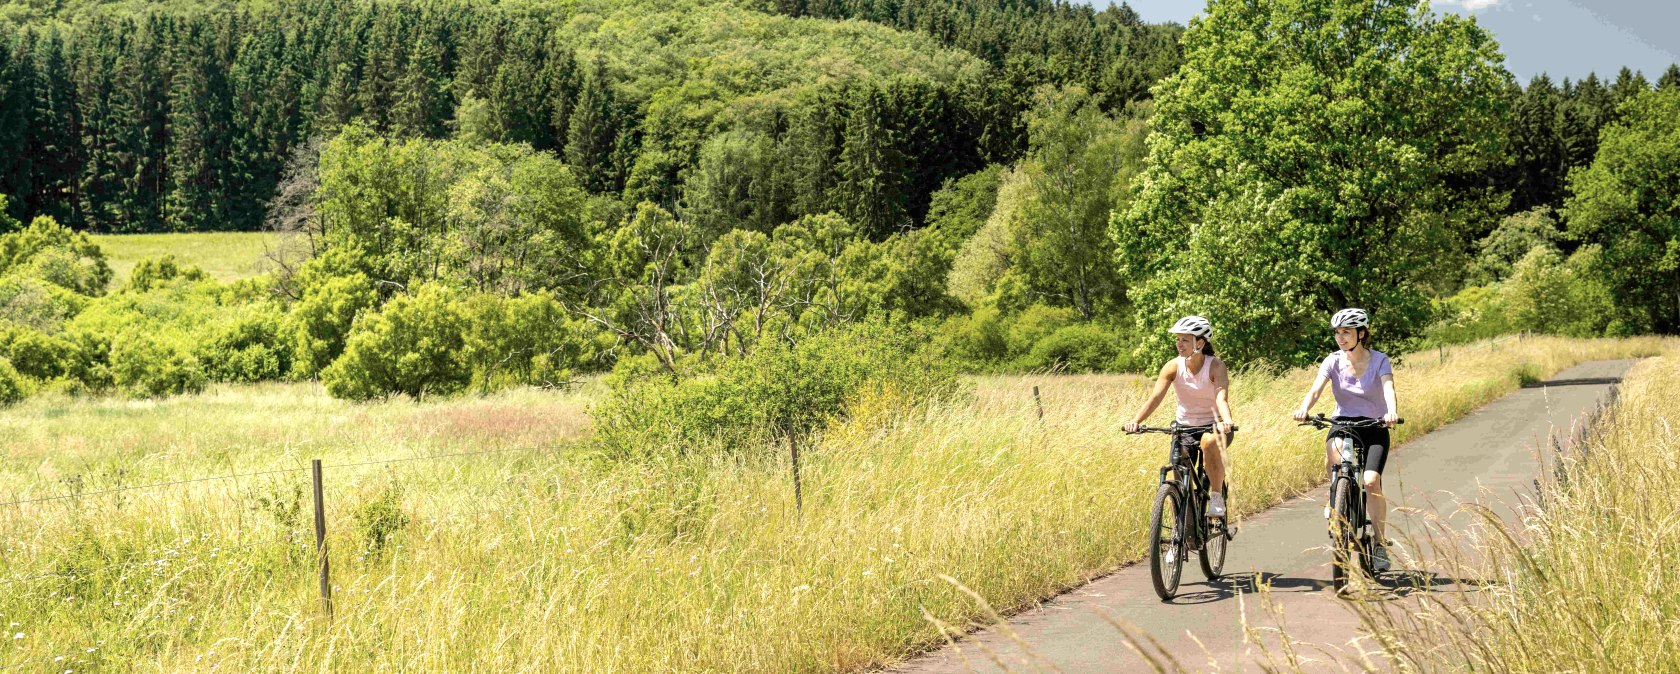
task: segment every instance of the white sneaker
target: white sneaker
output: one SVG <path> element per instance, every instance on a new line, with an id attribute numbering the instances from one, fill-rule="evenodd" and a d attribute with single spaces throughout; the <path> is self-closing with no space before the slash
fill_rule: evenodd
<path id="1" fill-rule="evenodd" d="M 1386 547 L 1380 543 L 1373 545 L 1372 562 L 1373 570 L 1378 573 L 1382 573 L 1387 571 L 1391 568 L 1391 564 Z"/>
<path id="2" fill-rule="evenodd" d="M 1212 517 L 1223 518 L 1226 513 L 1226 508 L 1223 496 L 1220 492 L 1212 492 L 1210 497 L 1207 516 Z"/>

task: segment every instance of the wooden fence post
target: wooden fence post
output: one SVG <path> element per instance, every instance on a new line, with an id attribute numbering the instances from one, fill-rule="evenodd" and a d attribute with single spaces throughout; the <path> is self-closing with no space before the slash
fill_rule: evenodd
<path id="1" fill-rule="evenodd" d="M 802 491 L 800 471 L 799 449 L 796 434 L 788 433 L 790 448 L 796 503 L 796 512 L 802 514 Z"/>
<path id="2" fill-rule="evenodd" d="M 319 589 L 325 611 L 330 621 L 333 615 L 328 550 L 326 540 L 326 527 L 324 507 L 322 466 L 321 459 L 312 459 L 312 475 L 316 541 L 319 579 Z"/>
<path id="3" fill-rule="evenodd" d="M 1032 389 L 1038 420 L 1042 422 L 1044 415 L 1042 403 L 1039 388 L 1036 384 Z"/>

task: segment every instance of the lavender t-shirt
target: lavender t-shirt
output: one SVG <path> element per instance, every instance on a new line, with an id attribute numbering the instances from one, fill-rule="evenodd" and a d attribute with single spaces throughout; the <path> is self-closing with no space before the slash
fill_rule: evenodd
<path id="1" fill-rule="evenodd" d="M 1329 380 L 1336 404 L 1333 416 L 1381 418 L 1388 410 L 1384 399 L 1381 376 L 1392 375 L 1392 368 L 1389 358 L 1381 352 L 1371 351 L 1369 361 L 1362 376 L 1355 377 L 1345 351 L 1338 351 L 1325 358 L 1320 367 L 1320 375 Z"/>

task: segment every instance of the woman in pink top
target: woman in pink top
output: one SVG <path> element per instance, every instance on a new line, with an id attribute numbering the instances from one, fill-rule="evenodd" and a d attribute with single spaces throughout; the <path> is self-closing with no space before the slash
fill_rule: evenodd
<path id="1" fill-rule="evenodd" d="M 1223 496 L 1225 488 L 1222 449 L 1232 441 L 1232 417 L 1228 400 L 1229 375 L 1225 364 L 1216 356 L 1210 342 L 1211 324 L 1204 317 L 1188 316 L 1178 321 L 1169 331 L 1174 336 L 1178 357 L 1162 365 L 1153 391 L 1132 422 L 1125 425 L 1124 430 L 1132 434 L 1160 405 L 1169 387 L 1174 389 L 1178 405 L 1176 419 L 1183 426 L 1214 426 L 1219 433 L 1196 432 L 1190 436 L 1199 446 L 1211 487 L 1207 515 L 1211 517 L 1224 517 L 1226 508 Z"/>
<path id="2" fill-rule="evenodd" d="M 1373 567 L 1380 573 L 1390 567 L 1384 534 L 1386 504 L 1383 494 L 1381 477 L 1391 445 L 1389 431 L 1399 420 L 1392 366 L 1386 354 L 1369 349 L 1369 317 L 1363 309 L 1349 308 L 1336 313 L 1331 320 L 1335 341 L 1340 350 L 1331 354 L 1322 361 L 1318 375 L 1293 417 L 1298 421 L 1305 420 L 1327 385 L 1331 387 L 1336 406 L 1332 416 L 1336 420 L 1383 420 L 1383 427 L 1356 427 L 1348 429 L 1367 448 L 1361 480 L 1367 493 L 1368 512 L 1377 542 L 1372 554 Z M 1339 461 L 1339 456 L 1326 442 L 1327 472 Z"/>

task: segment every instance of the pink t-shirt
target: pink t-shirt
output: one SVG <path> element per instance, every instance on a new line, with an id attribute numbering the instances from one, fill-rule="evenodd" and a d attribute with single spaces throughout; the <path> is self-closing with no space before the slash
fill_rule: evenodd
<path id="1" fill-rule="evenodd" d="M 1381 379 L 1385 375 L 1392 376 L 1392 366 L 1386 354 L 1372 350 L 1364 372 L 1358 377 L 1354 376 L 1346 351 L 1338 351 L 1329 355 L 1321 364 L 1319 374 L 1329 380 L 1336 404 L 1333 416 L 1380 418 L 1388 412 Z"/>

